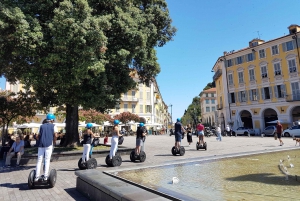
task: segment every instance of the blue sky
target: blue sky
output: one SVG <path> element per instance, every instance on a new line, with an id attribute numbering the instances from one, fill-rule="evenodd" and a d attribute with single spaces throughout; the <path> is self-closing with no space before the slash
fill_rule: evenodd
<path id="1" fill-rule="evenodd" d="M 238 50 L 247 47 L 250 40 L 259 37 L 266 41 L 280 37 L 288 33 L 287 27 L 292 24 L 300 24 L 300 1 L 296 0 L 218 0 L 212 1 L 208 0 L 167 0 L 168 5 L 173 24 L 178 30 L 173 40 L 163 47 L 157 49 L 157 55 L 161 68 L 161 73 L 157 76 L 157 80 L 163 99 L 167 105 L 173 104 L 172 111 L 173 121 L 178 117 L 182 116 L 184 111 L 192 101 L 193 97 L 197 96 L 202 90 L 208 82 L 212 82 L 212 78 L 213 74 L 211 70 L 218 57 L 222 55 L 224 51 Z M 0 77 L 0 88 L 5 88 L 5 81 Z"/>

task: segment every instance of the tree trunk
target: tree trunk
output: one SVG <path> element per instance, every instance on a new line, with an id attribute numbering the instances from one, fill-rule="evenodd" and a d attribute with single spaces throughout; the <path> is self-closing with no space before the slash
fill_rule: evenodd
<path id="1" fill-rule="evenodd" d="M 79 121 L 78 110 L 78 106 L 72 106 L 68 104 L 66 106 L 66 136 L 64 144 L 64 146 L 75 146 L 80 143 L 79 142 L 78 125 Z"/>
<path id="2" fill-rule="evenodd" d="M 2 146 L 4 146 L 6 141 L 5 134 L 6 136 L 5 129 L 5 124 L 3 124 L 2 133 Z"/>

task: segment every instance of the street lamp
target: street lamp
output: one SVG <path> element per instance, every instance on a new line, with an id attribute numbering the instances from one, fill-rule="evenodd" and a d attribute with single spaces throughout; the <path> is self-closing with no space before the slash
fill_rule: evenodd
<path id="1" fill-rule="evenodd" d="M 172 104 L 168 105 L 171 107 L 171 125 L 173 125 L 172 114 Z"/>

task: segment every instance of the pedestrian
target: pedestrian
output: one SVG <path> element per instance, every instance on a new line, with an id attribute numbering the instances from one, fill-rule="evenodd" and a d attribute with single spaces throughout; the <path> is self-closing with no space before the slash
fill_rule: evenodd
<path id="1" fill-rule="evenodd" d="M 281 126 L 279 119 L 277 122 L 276 130 L 277 132 L 277 138 L 279 139 L 280 145 L 280 146 L 284 145 L 283 141 L 281 139 L 282 134 L 283 130 L 282 124 Z"/>
<path id="2" fill-rule="evenodd" d="M 216 140 L 222 141 L 221 129 L 221 125 L 219 124 L 216 129 L 217 134 L 218 138 L 217 136 Z"/>
<path id="3" fill-rule="evenodd" d="M 138 155 L 140 154 L 141 148 L 141 147 L 145 145 L 144 144 L 146 137 L 147 133 L 147 129 L 145 127 L 143 122 L 142 121 L 139 125 L 139 126 L 136 132 L 136 143 L 135 154 Z"/>
<path id="4" fill-rule="evenodd" d="M 202 122 L 198 122 L 197 127 L 197 132 L 198 136 L 199 140 L 198 138 L 198 143 L 199 145 L 203 145 L 204 143 L 204 126 L 200 123 Z"/>
<path id="5" fill-rule="evenodd" d="M 181 144 L 180 146 L 180 144 L 185 130 L 184 129 L 180 121 L 182 120 L 179 118 L 177 118 L 177 122 L 175 124 L 175 150 L 176 148 L 179 152 L 180 149 Z"/>
<path id="6" fill-rule="evenodd" d="M 48 180 L 49 169 L 50 165 L 50 161 L 53 149 L 53 144 L 55 143 L 55 139 L 57 134 L 57 128 L 53 123 L 55 119 L 55 115 L 50 113 L 46 116 L 47 123 L 42 124 L 39 129 L 39 131 L 37 135 L 38 143 L 38 156 L 36 168 L 36 173 L 34 181 L 38 181 L 39 179 L 40 174 L 40 170 L 44 155 L 45 155 L 45 164 L 43 180 L 46 181 Z"/>
<path id="7" fill-rule="evenodd" d="M 91 147 L 92 140 L 91 139 L 95 137 L 95 136 L 91 129 L 93 127 L 92 123 L 87 123 L 86 125 L 86 129 L 84 133 L 83 134 L 83 143 L 82 141 L 83 146 L 82 163 L 84 163 L 88 161 L 89 160 L 89 156 Z"/>
<path id="8" fill-rule="evenodd" d="M 189 144 L 189 145 L 193 142 L 192 139 L 192 131 L 191 124 L 188 124 L 187 127 L 187 141 Z"/>
<path id="9" fill-rule="evenodd" d="M 120 134 L 118 126 L 120 122 L 119 120 L 114 120 L 114 125 L 113 129 L 111 133 L 112 133 L 111 143 L 110 154 L 110 159 L 111 161 L 113 157 L 114 157 L 118 147 L 119 136 L 122 136 L 122 134 Z"/>
<path id="10" fill-rule="evenodd" d="M 229 125 L 227 123 L 226 130 L 226 135 L 231 137 L 231 130 Z"/>

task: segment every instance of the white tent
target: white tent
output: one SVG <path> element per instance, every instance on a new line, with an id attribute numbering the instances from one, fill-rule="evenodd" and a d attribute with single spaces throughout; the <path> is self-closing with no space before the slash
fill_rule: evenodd
<path id="1" fill-rule="evenodd" d="M 58 127 L 65 127 L 66 125 L 66 123 L 53 123 Z"/>
<path id="2" fill-rule="evenodd" d="M 292 123 L 285 120 L 274 120 L 275 121 L 265 122 L 268 124 L 275 124 L 278 122 L 276 121 L 280 121 L 281 125 L 283 122 L 283 124 L 287 124 Z"/>
<path id="3" fill-rule="evenodd" d="M 39 128 L 41 124 L 39 123 L 24 123 L 26 124 L 18 125 L 17 127 L 18 129 L 25 128 Z"/>

